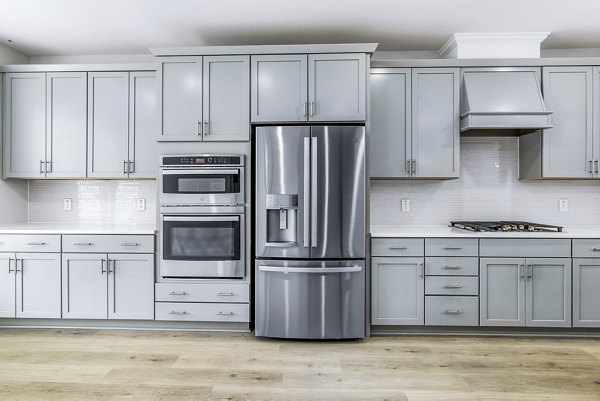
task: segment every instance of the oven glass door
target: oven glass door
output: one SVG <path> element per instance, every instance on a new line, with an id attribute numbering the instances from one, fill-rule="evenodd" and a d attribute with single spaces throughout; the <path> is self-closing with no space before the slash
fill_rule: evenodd
<path id="1" fill-rule="evenodd" d="M 212 170 L 164 170 L 162 173 L 162 194 L 192 195 L 225 194 L 236 194 L 240 193 L 240 172 L 236 169 L 227 170 L 221 169 L 216 169 Z"/>

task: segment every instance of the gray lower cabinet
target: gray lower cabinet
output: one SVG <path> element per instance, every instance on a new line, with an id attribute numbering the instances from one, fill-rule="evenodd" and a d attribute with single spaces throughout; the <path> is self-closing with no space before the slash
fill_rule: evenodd
<path id="1" fill-rule="evenodd" d="M 15 317 L 16 309 L 16 284 L 15 257 L 14 253 L 0 253 L 0 317 Z"/>
<path id="2" fill-rule="evenodd" d="M 526 258 L 526 280 L 527 285 L 526 294 L 526 325 L 544 327 L 571 327 L 572 323 L 571 318 L 572 297 L 571 292 L 572 285 L 571 281 L 572 273 L 571 258 Z"/>
<path id="3" fill-rule="evenodd" d="M 82 319 L 107 319 L 108 284 L 107 254 L 62 254 L 62 300 L 63 318 Z"/>
<path id="4" fill-rule="evenodd" d="M 424 314 L 424 259 L 412 257 L 371 257 L 372 267 L 372 301 L 371 324 L 376 325 L 424 325 Z"/>
<path id="5" fill-rule="evenodd" d="M 600 258 L 573 258 L 573 327 L 600 327 Z"/>
<path id="6" fill-rule="evenodd" d="M 526 322 L 526 290 L 524 274 L 525 258 L 480 258 L 480 326 L 525 326 Z"/>
<path id="7" fill-rule="evenodd" d="M 17 253 L 15 256 L 16 284 L 16 318 L 61 318 L 61 262 L 59 253 Z"/>

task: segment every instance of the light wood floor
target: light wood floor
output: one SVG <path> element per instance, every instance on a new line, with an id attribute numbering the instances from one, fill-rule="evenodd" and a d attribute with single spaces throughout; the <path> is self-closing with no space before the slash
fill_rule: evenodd
<path id="1" fill-rule="evenodd" d="M 248 334 L 221 334 L 126 331 L 0 329 L 0 400 L 7 400 L 111 400 L 115 399 L 138 400 L 415 400 L 554 400 L 567 401 L 600 400 L 600 339 L 546 339 L 446 337 L 376 337 L 361 341 L 339 342 L 304 342 L 258 339 Z"/>

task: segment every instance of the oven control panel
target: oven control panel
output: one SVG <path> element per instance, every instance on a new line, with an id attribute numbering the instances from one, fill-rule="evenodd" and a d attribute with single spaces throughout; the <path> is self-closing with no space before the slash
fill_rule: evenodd
<path id="1" fill-rule="evenodd" d="M 243 165 L 243 155 L 179 155 L 175 156 L 162 156 L 162 166 L 214 166 L 229 165 L 238 166 Z"/>

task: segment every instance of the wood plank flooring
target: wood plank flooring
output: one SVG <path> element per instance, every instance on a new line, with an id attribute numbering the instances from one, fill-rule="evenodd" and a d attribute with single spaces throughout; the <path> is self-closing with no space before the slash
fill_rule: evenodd
<path id="1" fill-rule="evenodd" d="M 361 341 L 325 342 L 307 342 L 258 339 L 249 334 L 197 333 L 139 331 L 51 330 L 0 329 L 0 400 L 349 400 L 460 401 L 483 400 L 539 400 L 572 401 L 600 400 L 600 339 L 560 339 L 444 337 L 375 337 Z"/>

